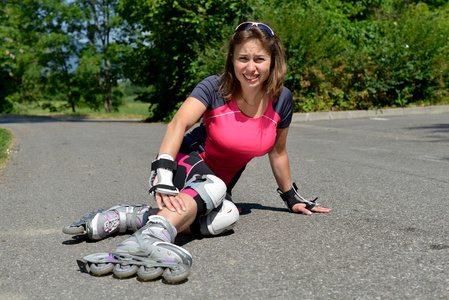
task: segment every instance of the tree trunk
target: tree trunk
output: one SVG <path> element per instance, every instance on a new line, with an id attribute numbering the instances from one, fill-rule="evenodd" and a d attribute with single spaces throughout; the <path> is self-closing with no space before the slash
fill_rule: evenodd
<path id="1" fill-rule="evenodd" d="M 113 111 L 112 100 L 112 88 L 110 72 L 110 61 L 107 59 L 106 58 L 105 65 L 105 77 L 106 85 L 107 95 L 104 99 L 105 103 L 104 104 L 106 111 L 107 112 L 109 113 Z"/>
<path id="2" fill-rule="evenodd" d="M 100 93 L 102 97 L 105 110 L 106 113 L 110 113 L 109 107 L 107 105 L 107 101 L 104 89 L 104 85 L 102 80 L 101 73 L 97 73 L 97 77 L 99 84 L 100 89 Z"/>
<path id="3" fill-rule="evenodd" d="M 69 86 L 68 97 L 68 101 L 71 106 L 73 114 L 74 113 L 76 112 L 75 108 L 75 104 L 73 100 L 73 96 L 71 91 L 70 88 L 70 84 Z"/>
<path id="4" fill-rule="evenodd" d="M 67 78 L 66 82 L 67 88 L 68 102 L 70 105 L 72 109 L 73 114 L 74 113 L 76 112 L 75 108 L 75 104 L 72 93 L 71 89 L 71 85 L 68 72 L 67 72 L 66 76 Z"/>

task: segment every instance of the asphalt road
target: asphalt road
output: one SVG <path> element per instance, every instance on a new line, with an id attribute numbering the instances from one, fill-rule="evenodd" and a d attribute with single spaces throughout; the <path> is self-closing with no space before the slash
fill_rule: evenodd
<path id="1" fill-rule="evenodd" d="M 176 285 L 165 284 L 160 280 L 144 283 L 134 278 L 119 280 L 112 276 L 94 277 L 79 271 L 75 260 L 91 253 L 112 251 L 128 235 L 113 237 L 97 242 L 90 242 L 63 234 L 61 229 L 91 211 L 121 203 L 154 203 L 147 192 L 150 163 L 156 154 L 166 125 L 130 122 L 58 120 L 42 118 L 28 119 L 0 118 L 0 126 L 12 129 L 16 138 L 13 158 L 0 173 L 0 299 L 328 299 L 449 299 L 449 113 L 433 115 L 296 123 L 291 126 L 288 143 L 292 173 L 303 195 L 308 198 L 318 196 L 320 203 L 334 210 L 329 214 L 307 216 L 288 213 L 276 191 L 276 185 L 266 156 L 252 161 L 234 190 L 234 199 L 242 211 L 240 222 L 232 234 L 218 237 L 198 239 L 180 236 L 176 240 L 194 256 L 191 274 L 186 282 Z"/>

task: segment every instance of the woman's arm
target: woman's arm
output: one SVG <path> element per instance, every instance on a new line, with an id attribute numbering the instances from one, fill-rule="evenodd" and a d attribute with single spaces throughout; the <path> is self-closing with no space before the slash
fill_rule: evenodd
<path id="1" fill-rule="evenodd" d="M 197 99 L 189 96 L 182 105 L 169 124 L 168 124 L 167 129 L 159 150 L 159 155 L 164 154 L 168 154 L 175 160 L 182 143 L 185 134 L 200 118 L 207 109 L 205 105 Z M 170 211 L 175 212 L 182 213 L 182 211 L 186 211 L 186 207 L 183 200 L 179 196 L 165 195 L 159 193 L 155 193 L 155 198 L 158 207 L 161 211 L 164 204 Z M 157 178 L 153 181 L 153 185 L 157 182 Z"/>
<path id="2" fill-rule="evenodd" d="M 290 171 L 289 160 L 286 148 L 286 143 L 289 127 L 285 128 L 277 129 L 275 143 L 268 155 L 269 155 L 270 164 L 274 175 L 279 188 L 283 193 L 291 189 L 291 176 Z"/>
<path id="3" fill-rule="evenodd" d="M 174 158 L 176 158 L 181 145 L 185 134 L 200 118 L 206 110 L 206 106 L 196 98 L 188 97 L 182 105 L 169 124 L 159 150 L 159 154 L 165 153 L 169 154 Z"/>
<path id="4" fill-rule="evenodd" d="M 280 190 L 284 193 L 292 189 L 291 177 L 290 170 L 288 154 L 286 148 L 286 143 L 288 131 L 289 127 L 281 129 L 277 129 L 277 134 L 275 144 L 272 149 L 269 153 L 270 164 L 277 183 Z M 316 206 L 309 210 L 305 208 L 307 204 L 303 203 L 297 203 L 292 207 L 292 211 L 296 213 L 302 213 L 307 215 L 311 215 L 311 211 L 325 213 L 332 211 L 327 208 Z"/>

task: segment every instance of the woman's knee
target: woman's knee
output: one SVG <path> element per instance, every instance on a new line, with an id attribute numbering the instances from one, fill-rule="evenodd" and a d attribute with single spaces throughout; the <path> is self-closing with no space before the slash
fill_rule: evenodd
<path id="1" fill-rule="evenodd" d="M 221 206 L 215 209 L 209 214 L 199 218 L 199 229 L 202 235 L 218 235 L 224 233 L 233 229 L 239 219 L 239 213 L 238 209 L 233 202 L 228 200 L 224 200 Z"/>

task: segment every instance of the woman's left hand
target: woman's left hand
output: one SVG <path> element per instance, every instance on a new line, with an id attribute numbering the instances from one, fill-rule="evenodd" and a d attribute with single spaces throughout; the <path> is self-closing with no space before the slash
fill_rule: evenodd
<path id="1" fill-rule="evenodd" d="M 302 203 L 297 203 L 299 204 L 295 204 L 292 208 L 292 211 L 295 213 L 302 213 L 307 215 L 311 215 L 313 213 L 311 212 L 320 213 L 328 213 L 332 210 L 331 209 L 319 206 L 316 206 L 314 207 L 310 210 L 306 209 L 306 204 Z"/>

